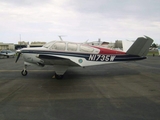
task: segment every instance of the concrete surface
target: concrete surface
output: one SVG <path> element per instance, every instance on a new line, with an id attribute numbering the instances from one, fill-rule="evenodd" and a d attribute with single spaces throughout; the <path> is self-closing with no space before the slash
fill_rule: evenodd
<path id="1" fill-rule="evenodd" d="M 0 120 L 159 120 L 160 118 L 160 57 L 149 57 L 148 59 L 142 61 L 123 64 L 114 64 L 84 68 L 70 68 L 65 74 L 63 80 L 57 80 L 52 78 L 54 71 L 52 66 L 38 67 L 32 66 L 28 68 L 28 76 L 24 77 L 20 74 L 23 67 L 23 61 L 21 57 L 18 63 L 14 63 L 15 58 L 4 59 L 0 59 Z"/>

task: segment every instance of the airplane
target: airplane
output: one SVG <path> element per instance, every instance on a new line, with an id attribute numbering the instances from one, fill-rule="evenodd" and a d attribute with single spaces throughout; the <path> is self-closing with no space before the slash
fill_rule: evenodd
<path id="1" fill-rule="evenodd" d="M 15 52 L 14 52 L 10 50 L 1 50 L 0 52 L 0 56 L 7 57 L 7 58 L 12 57 L 16 56 L 15 55 Z"/>
<path id="2" fill-rule="evenodd" d="M 52 41 L 38 48 L 23 48 L 19 50 L 17 50 L 17 57 L 15 62 L 17 63 L 18 60 L 21 54 L 23 55 L 24 63 L 24 67 L 21 73 L 24 77 L 28 74 L 27 69 L 28 66 L 33 65 L 41 66 L 42 67 L 46 65 L 52 65 L 54 69 L 55 73 L 55 78 L 58 79 L 62 79 L 64 75 L 64 74 L 69 67 L 84 67 L 98 65 L 109 64 L 114 63 L 118 63 L 130 61 L 135 61 L 142 60 L 147 58 L 146 56 L 149 50 L 149 48 L 153 41 L 150 37 L 144 36 L 146 37 L 138 37 L 136 41 L 133 44 L 128 50 L 127 52 L 112 50 L 102 46 L 96 46 L 88 45 L 81 43 L 76 43 L 64 41 Z"/>

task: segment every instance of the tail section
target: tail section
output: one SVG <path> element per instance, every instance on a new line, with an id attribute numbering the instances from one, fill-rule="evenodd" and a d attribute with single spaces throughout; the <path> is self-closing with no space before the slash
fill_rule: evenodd
<path id="1" fill-rule="evenodd" d="M 146 37 L 141 37 L 137 38 L 137 39 L 133 44 L 128 50 L 126 53 L 127 54 L 131 55 L 146 56 L 149 50 L 149 48 L 153 41 L 150 37 L 144 36 Z"/>

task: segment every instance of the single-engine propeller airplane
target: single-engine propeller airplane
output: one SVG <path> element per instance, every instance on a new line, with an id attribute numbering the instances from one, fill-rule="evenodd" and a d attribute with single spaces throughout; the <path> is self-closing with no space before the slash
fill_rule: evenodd
<path id="1" fill-rule="evenodd" d="M 34 65 L 42 66 L 42 67 L 46 65 L 52 65 L 54 69 L 56 78 L 59 79 L 63 78 L 63 76 L 66 71 L 69 67 L 77 66 L 82 67 L 97 65 L 107 64 L 114 63 L 130 61 L 134 61 L 146 59 L 146 56 L 149 50 L 149 48 L 153 41 L 152 39 L 146 36 L 144 37 L 139 37 L 128 50 L 129 51 L 125 52 L 114 50 L 108 49 L 101 46 L 96 46 L 88 45 L 81 43 L 77 43 L 62 41 L 53 41 L 48 43 L 41 47 L 37 48 L 23 48 L 17 51 L 18 54 L 15 62 L 17 62 L 21 54 L 23 54 L 24 64 L 24 68 L 21 73 L 24 76 L 26 76 L 28 72 L 27 71 L 27 66 Z"/>

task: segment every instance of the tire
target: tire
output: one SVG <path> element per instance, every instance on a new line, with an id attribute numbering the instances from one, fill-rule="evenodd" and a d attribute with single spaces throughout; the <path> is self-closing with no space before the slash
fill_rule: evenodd
<path id="1" fill-rule="evenodd" d="M 24 77 L 25 76 L 28 74 L 27 70 L 22 70 L 21 73 Z"/>
<path id="2" fill-rule="evenodd" d="M 65 76 L 63 75 L 59 75 L 55 73 L 55 78 L 57 79 L 61 79 Z"/>

